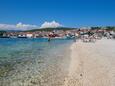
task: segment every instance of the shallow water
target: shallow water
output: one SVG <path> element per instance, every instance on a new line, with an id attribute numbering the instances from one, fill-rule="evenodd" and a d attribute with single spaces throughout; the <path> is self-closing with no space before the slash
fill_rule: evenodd
<path id="1" fill-rule="evenodd" d="M 52 40 L 51 42 L 47 42 L 47 39 L 0 39 L 0 86 L 59 86 L 63 85 L 64 79 L 67 76 L 69 63 L 70 61 L 70 50 L 69 48 L 72 42 L 71 40 L 60 39 Z"/>

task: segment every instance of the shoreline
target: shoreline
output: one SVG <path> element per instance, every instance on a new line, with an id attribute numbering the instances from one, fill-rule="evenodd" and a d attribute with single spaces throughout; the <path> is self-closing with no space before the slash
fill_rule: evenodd
<path id="1" fill-rule="evenodd" d="M 69 77 L 65 78 L 64 86 L 114 86 L 115 84 L 115 66 L 114 68 L 115 62 L 115 51 L 113 47 L 115 47 L 115 40 L 101 39 L 103 40 L 99 40 L 95 42 L 97 43 L 84 43 L 80 41 L 77 42 L 72 44 L 71 49 L 71 61 L 70 63 L 68 76 Z"/>

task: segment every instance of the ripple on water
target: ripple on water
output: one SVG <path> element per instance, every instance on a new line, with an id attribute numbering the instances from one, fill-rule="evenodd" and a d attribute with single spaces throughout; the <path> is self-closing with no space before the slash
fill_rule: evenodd
<path id="1" fill-rule="evenodd" d="M 2 52 L 6 54 L 2 54 L 1 56 L 7 56 L 4 58 L 0 58 L 0 77 L 1 75 L 0 82 L 0 86 L 33 86 L 37 85 L 42 86 L 60 86 L 62 85 L 64 81 L 64 77 L 68 76 L 67 75 L 69 62 L 70 60 L 69 56 L 70 52 L 69 47 L 70 44 L 65 42 L 67 42 L 68 41 L 60 40 L 60 41 L 49 43 L 45 42 L 41 42 L 33 41 L 35 42 L 30 41 L 28 42 L 24 41 L 24 42 L 19 41 L 14 43 L 13 45 L 6 47 L 5 48 L 6 50 L 3 49 Z M 7 62 L 5 63 L 3 65 L 3 62 Z M 1 53 L 1 49 L 0 51 Z M 8 52 L 5 52 L 6 51 Z"/>

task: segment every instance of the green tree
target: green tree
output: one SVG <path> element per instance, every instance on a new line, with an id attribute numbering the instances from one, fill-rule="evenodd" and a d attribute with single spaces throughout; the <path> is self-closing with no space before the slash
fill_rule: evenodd
<path id="1" fill-rule="evenodd" d="M 6 34 L 6 31 L 0 31 L 0 37 L 2 37 L 5 32 Z"/>

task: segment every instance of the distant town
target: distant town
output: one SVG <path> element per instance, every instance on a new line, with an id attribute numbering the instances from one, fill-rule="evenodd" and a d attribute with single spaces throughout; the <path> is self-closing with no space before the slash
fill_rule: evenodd
<path id="1" fill-rule="evenodd" d="M 78 37 L 82 35 L 86 35 L 86 34 L 94 36 L 94 35 L 97 36 L 101 37 L 104 36 L 111 38 L 115 38 L 115 27 L 111 27 L 107 26 L 109 27 L 95 27 L 87 28 L 89 27 L 81 28 L 65 28 L 61 27 L 57 28 L 51 28 L 37 29 L 22 31 L 5 31 L 1 30 L 0 33 L 0 38 L 73 38 Z"/>

